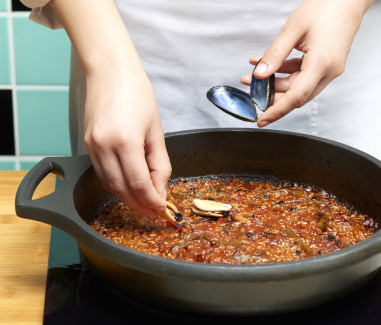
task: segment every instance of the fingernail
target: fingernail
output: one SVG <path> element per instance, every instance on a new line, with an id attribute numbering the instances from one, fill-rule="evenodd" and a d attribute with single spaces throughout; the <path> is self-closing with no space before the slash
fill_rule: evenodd
<path id="1" fill-rule="evenodd" d="M 260 63 L 255 69 L 257 73 L 261 74 L 265 74 L 266 73 L 268 68 L 267 66 L 268 65 L 264 63 Z"/>
<path id="2" fill-rule="evenodd" d="M 262 121 L 261 123 L 260 121 L 259 127 L 264 127 L 269 124 L 269 121 Z"/>
<path id="3" fill-rule="evenodd" d="M 251 82 L 251 76 L 247 76 L 243 78 L 243 81 L 249 83 Z"/>

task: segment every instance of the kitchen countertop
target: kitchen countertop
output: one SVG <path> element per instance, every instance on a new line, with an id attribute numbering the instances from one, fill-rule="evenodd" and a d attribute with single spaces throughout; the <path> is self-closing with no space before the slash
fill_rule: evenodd
<path id="1" fill-rule="evenodd" d="M 0 171 L 0 324 L 42 324 L 43 320 L 46 278 L 47 274 L 51 226 L 35 221 L 20 218 L 16 216 L 14 200 L 17 189 L 27 171 Z M 41 182 L 32 198 L 44 197 L 55 190 L 56 175 L 50 174 Z"/>

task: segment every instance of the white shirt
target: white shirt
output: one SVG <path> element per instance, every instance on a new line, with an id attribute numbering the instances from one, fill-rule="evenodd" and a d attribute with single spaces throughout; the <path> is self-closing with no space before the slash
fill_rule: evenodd
<path id="1" fill-rule="evenodd" d="M 251 72 L 252 67 L 248 62 L 249 57 L 262 54 L 275 38 L 291 13 L 302 0 L 221 0 L 217 2 L 210 0 L 139 0 L 115 0 L 116 4 L 140 56 L 147 73 L 152 83 L 159 105 L 164 131 L 169 132 L 179 130 L 218 127 L 245 127 L 256 128 L 255 124 L 240 121 L 220 111 L 209 102 L 205 95 L 208 89 L 216 85 L 223 84 L 247 90 L 239 81 L 240 75 Z M 345 72 L 331 83 L 319 96 L 301 108 L 295 110 L 285 117 L 265 128 L 286 130 L 314 135 L 338 141 L 357 148 L 381 159 L 381 35 L 380 31 L 381 1 L 376 0 L 364 17 L 362 24 L 355 38 L 348 58 Z M 71 77 L 71 128 L 75 151 L 84 152 L 82 123 L 85 92 L 83 73 L 74 54 Z M 22 0 L 23 3 L 34 8 L 30 18 L 51 28 L 58 28 L 62 26 L 47 4 L 48 0 Z M 295 50 L 290 56 L 301 56 Z"/>

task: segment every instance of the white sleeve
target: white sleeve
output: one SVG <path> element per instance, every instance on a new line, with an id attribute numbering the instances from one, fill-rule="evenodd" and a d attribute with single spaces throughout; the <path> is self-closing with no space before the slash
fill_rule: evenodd
<path id="1" fill-rule="evenodd" d="M 63 27 L 62 24 L 56 16 L 51 8 L 48 4 L 50 0 L 20 0 L 24 5 L 32 9 L 31 13 L 29 17 L 32 20 L 40 24 L 52 29 L 58 29 Z"/>

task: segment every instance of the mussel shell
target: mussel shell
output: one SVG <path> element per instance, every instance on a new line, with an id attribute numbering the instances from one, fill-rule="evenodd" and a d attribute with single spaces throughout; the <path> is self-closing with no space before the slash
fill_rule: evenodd
<path id="1" fill-rule="evenodd" d="M 244 121 L 255 122 L 257 121 L 257 113 L 253 106 L 252 100 L 249 94 L 239 89 L 224 85 L 216 86 L 208 90 L 207 94 L 207 98 L 216 106 L 225 112 L 239 119 Z"/>
<path id="2" fill-rule="evenodd" d="M 275 92 L 275 76 L 274 74 L 267 78 L 263 79 L 258 79 L 254 77 L 255 68 L 254 67 L 250 88 L 250 95 L 253 101 L 254 106 L 262 111 L 264 111 L 273 104 Z"/>
<path id="3" fill-rule="evenodd" d="M 217 212 L 230 211 L 232 205 L 212 200 L 193 199 L 193 206 L 202 211 Z"/>
<path id="4" fill-rule="evenodd" d="M 256 122 L 258 117 L 257 109 L 264 111 L 273 104 L 275 93 L 275 76 L 274 74 L 267 78 L 263 79 L 257 79 L 254 75 L 255 68 L 259 65 L 257 64 L 254 68 L 252 75 L 250 87 L 250 94 L 233 87 L 223 85 L 214 87 L 208 90 L 207 97 L 213 104 L 225 112 L 243 121 Z"/>

